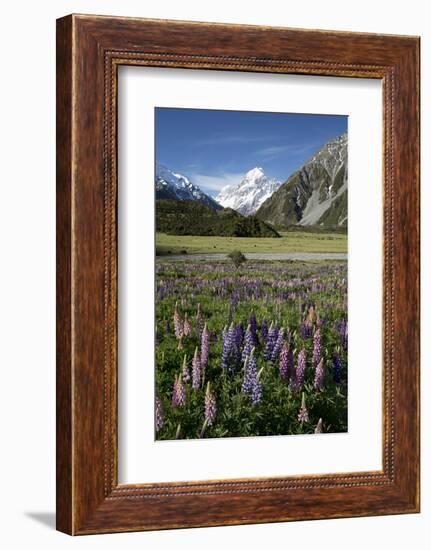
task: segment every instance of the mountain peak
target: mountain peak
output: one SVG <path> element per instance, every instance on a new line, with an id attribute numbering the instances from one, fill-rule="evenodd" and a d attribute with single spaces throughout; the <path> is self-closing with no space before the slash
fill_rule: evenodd
<path id="1" fill-rule="evenodd" d="M 263 169 L 260 167 L 254 167 L 254 168 L 248 171 L 245 175 L 246 178 L 255 179 L 262 178 L 260 177 L 265 176 Z"/>
<path id="2" fill-rule="evenodd" d="M 231 208 L 246 216 L 254 214 L 263 202 L 272 195 L 281 184 L 281 182 L 276 181 L 266 176 L 261 167 L 254 167 L 245 174 L 240 182 L 224 187 L 220 192 L 216 198 L 217 202 L 226 208 Z"/>

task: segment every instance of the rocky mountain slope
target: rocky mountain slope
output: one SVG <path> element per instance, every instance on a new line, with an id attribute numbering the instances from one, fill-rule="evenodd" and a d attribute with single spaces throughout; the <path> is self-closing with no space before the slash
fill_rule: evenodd
<path id="1" fill-rule="evenodd" d="M 326 143 L 300 170 L 291 175 L 261 206 L 256 213 L 258 218 L 275 226 L 301 225 L 308 226 L 318 225 L 324 227 L 347 227 L 347 181 L 348 177 L 347 162 L 347 132 Z"/>
<path id="2" fill-rule="evenodd" d="M 246 216 L 254 214 L 264 202 L 267 199 L 278 189 L 281 183 L 266 176 L 261 167 L 256 167 L 247 172 L 243 178 L 239 183 L 224 187 L 216 197 L 216 201 L 224 207 L 233 209 Z"/>
<path id="3" fill-rule="evenodd" d="M 191 201 L 198 202 L 215 209 L 223 208 L 211 197 L 203 192 L 197 185 L 192 183 L 188 177 L 170 170 L 163 165 L 157 164 L 156 169 L 155 187 L 156 193 L 156 199 L 167 199 Z"/>

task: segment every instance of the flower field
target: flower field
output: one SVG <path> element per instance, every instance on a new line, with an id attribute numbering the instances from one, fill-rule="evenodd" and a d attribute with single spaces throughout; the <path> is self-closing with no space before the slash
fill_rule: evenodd
<path id="1" fill-rule="evenodd" d="M 155 426 L 156 438 L 162 440 L 346 432 L 347 428 L 347 262 L 248 261 L 238 268 L 228 261 L 173 261 L 156 259 L 156 383 Z"/>

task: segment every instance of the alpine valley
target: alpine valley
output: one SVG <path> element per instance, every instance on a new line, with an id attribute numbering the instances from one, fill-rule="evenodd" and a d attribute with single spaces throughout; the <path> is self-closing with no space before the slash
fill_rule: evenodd
<path id="1" fill-rule="evenodd" d="M 193 201 L 204 205 L 207 209 L 221 211 L 225 209 L 230 213 L 218 220 L 231 219 L 234 210 L 241 217 L 251 217 L 265 223 L 265 227 L 285 228 L 293 226 L 306 226 L 317 229 L 342 230 L 347 228 L 348 215 L 347 210 L 347 132 L 328 142 L 319 150 L 298 170 L 289 176 L 283 183 L 267 176 L 261 167 L 256 167 L 248 171 L 238 183 L 224 187 L 214 199 L 203 191 L 186 176 L 171 170 L 157 163 L 155 185 L 156 199 L 176 201 L 181 211 L 181 225 L 186 228 L 189 224 L 185 218 L 198 215 L 198 210 L 179 206 L 181 201 Z M 175 202 L 169 202 L 170 212 Z"/>

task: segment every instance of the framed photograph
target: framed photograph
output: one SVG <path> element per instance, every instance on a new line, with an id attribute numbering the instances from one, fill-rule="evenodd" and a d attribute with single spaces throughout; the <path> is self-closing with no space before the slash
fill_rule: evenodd
<path id="1" fill-rule="evenodd" d="M 57 20 L 57 529 L 71 535 L 99 533 L 419 512 L 419 37 L 77 15 Z"/>

